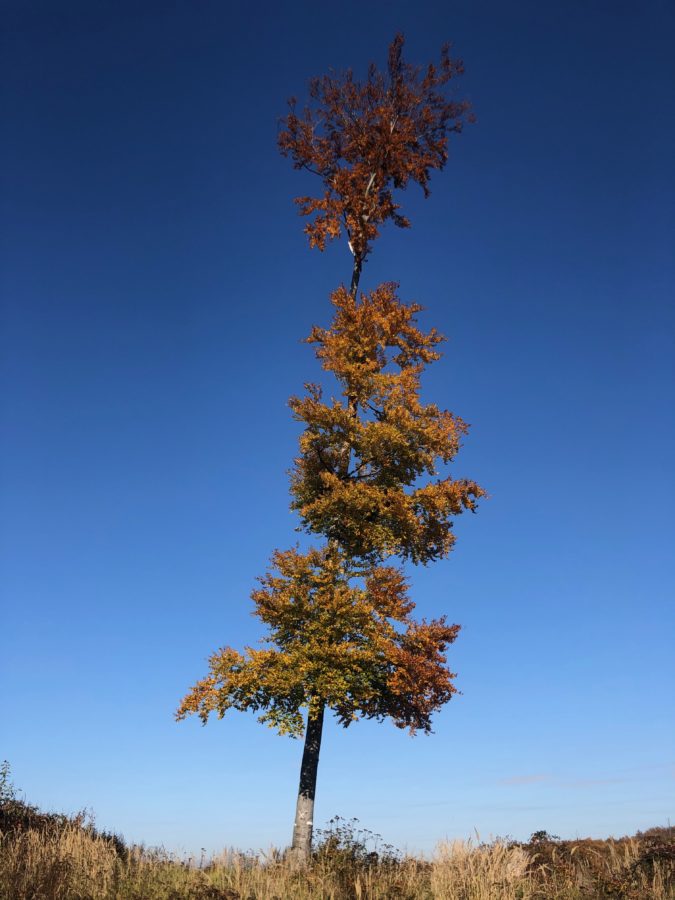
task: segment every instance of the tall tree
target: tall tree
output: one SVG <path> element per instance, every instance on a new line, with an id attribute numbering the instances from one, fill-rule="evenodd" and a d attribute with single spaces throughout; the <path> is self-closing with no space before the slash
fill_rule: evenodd
<path id="1" fill-rule="evenodd" d="M 358 82 L 351 72 L 313 80 L 310 87 L 311 104 L 298 114 L 293 100 L 278 141 L 282 153 L 321 179 L 321 194 L 296 198 L 311 246 L 324 250 L 327 241 L 346 233 L 353 259 L 350 285 L 333 291 L 334 316 L 329 328 L 314 327 L 308 337 L 323 368 L 337 379 L 342 397 L 325 402 L 319 385 L 307 384 L 305 396 L 290 398 L 292 413 L 304 426 L 291 479 L 292 503 L 306 531 L 326 538 L 323 547 L 274 552 L 271 568 L 252 595 L 256 615 L 268 628 L 261 648 L 220 649 L 209 659 L 209 674 L 192 688 L 179 707 L 178 719 L 196 712 L 205 723 L 212 712 L 221 717 L 230 709 L 260 711 L 259 719 L 284 734 L 305 737 L 292 847 L 297 859 L 307 860 L 311 850 L 314 800 L 325 710 L 330 709 L 345 728 L 359 718 L 390 719 L 400 728 L 430 732 L 432 715 L 455 693 L 445 654 L 460 628 L 441 619 L 417 622 L 402 568 L 386 561 L 393 558 L 424 564 L 446 556 L 453 546 L 452 518 L 467 509 L 473 511 L 484 492 L 474 481 L 438 476 L 438 466 L 454 459 L 467 426 L 458 416 L 420 400 L 420 378 L 426 366 L 439 358 L 440 334 L 419 330 L 415 317 L 422 307 L 400 301 L 395 283 L 386 283 L 358 296 L 362 268 L 383 225 L 389 219 L 402 228 L 410 226 L 393 194 L 415 181 L 428 196 L 430 172 L 446 165 L 449 133 L 460 131 L 469 114 L 468 103 L 448 100 L 444 88 L 463 68 L 444 47 L 439 65 L 419 69 L 402 61 L 403 37 L 397 36 L 390 46 L 387 72 L 381 73 L 371 64 L 366 81 Z"/>

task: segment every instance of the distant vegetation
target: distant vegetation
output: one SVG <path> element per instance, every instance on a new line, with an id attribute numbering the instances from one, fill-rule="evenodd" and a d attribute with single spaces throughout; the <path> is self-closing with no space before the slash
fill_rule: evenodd
<path id="1" fill-rule="evenodd" d="M 277 850 L 258 855 L 229 851 L 213 858 L 179 859 L 161 849 L 127 845 L 120 836 L 97 830 L 88 815 L 69 816 L 42 812 L 19 797 L 11 784 L 7 764 L 0 771 L 0 896 L 5 900 L 354 900 L 550 900 L 664 900 L 675 897 L 675 828 L 656 828 L 621 839 L 563 841 L 543 831 L 536 832 L 527 844 L 501 838 L 487 844 L 466 842 L 441 843 L 430 860 L 402 855 L 354 822 L 335 818 L 319 836 L 308 868 L 291 866 Z"/>

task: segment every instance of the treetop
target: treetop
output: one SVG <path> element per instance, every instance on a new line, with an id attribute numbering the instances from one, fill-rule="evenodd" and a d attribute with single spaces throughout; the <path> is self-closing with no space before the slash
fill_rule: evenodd
<path id="1" fill-rule="evenodd" d="M 403 60 L 403 36 L 399 33 L 390 44 L 386 72 L 381 72 L 371 63 L 365 81 L 356 80 L 351 69 L 340 75 L 331 73 L 310 81 L 310 101 L 300 112 L 293 97 L 277 142 L 283 155 L 290 157 L 296 169 L 305 169 L 322 179 L 322 192 L 315 196 L 299 196 L 295 200 L 301 214 L 310 218 L 304 229 L 312 246 L 324 250 L 327 241 L 337 238 L 345 229 L 351 250 L 360 267 L 381 227 L 389 218 L 400 228 L 411 224 L 394 199 L 394 190 L 405 189 L 410 182 L 417 183 L 428 197 L 431 171 L 442 169 L 447 161 L 449 133 L 458 133 L 471 118 L 469 101 L 449 99 L 445 86 L 464 71 L 462 61 L 451 58 L 449 44 L 442 48 L 439 62 L 425 67 L 413 66 Z"/>

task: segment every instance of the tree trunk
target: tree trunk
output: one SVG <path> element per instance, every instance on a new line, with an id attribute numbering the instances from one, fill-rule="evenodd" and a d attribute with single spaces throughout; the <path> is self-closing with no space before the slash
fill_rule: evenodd
<path id="1" fill-rule="evenodd" d="M 302 762 L 291 853 L 292 859 L 303 866 L 310 860 L 313 828 L 313 815 L 319 757 L 321 744 L 324 713 L 324 706 L 323 702 L 315 712 L 309 709 Z"/>
<path id="2" fill-rule="evenodd" d="M 362 269 L 362 258 L 355 256 L 354 259 L 353 268 L 350 286 L 350 293 L 355 299 L 356 297 Z"/>

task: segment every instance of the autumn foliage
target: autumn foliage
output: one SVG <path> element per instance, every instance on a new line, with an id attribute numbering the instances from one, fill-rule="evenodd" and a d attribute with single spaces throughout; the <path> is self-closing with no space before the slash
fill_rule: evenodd
<path id="1" fill-rule="evenodd" d="M 473 510 L 484 491 L 472 480 L 435 477 L 439 464 L 452 461 L 468 428 L 458 416 L 420 400 L 420 377 L 425 366 L 440 357 L 436 348 L 443 338 L 434 330 L 424 334 L 414 323 L 419 306 L 400 302 L 395 284 L 383 284 L 357 301 L 343 286 L 333 293 L 334 317 L 330 328 L 314 327 L 308 338 L 324 368 L 333 374 L 342 389 L 342 397 L 325 402 L 320 387 L 308 383 L 306 396 L 289 400 L 295 418 L 305 425 L 291 478 L 292 508 L 297 510 L 307 531 L 327 537 L 323 549 L 276 551 L 272 569 L 252 594 L 256 616 L 269 628 L 262 648 L 240 653 L 227 646 L 210 657 L 210 675 L 198 683 L 181 704 L 179 716 L 197 712 L 205 722 L 212 711 L 222 717 L 228 709 L 260 711 L 260 720 L 292 736 L 303 732 L 302 708 L 328 707 L 345 727 L 358 718 L 391 718 L 396 726 L 429 732 L 432 714 L 455 693 L 444 651 L 460 630 L 444 620 L 416 624 L 402 571 L 382 562 L 392 555 L 423 563 L 448 555 L 453 543 L 452 518 L 466 509 Z"/>
<path id="2" fill-rule="evenodd" d="M 414 605 L 408 596 L 406 580 L 395 567 L 370 566 L 359 584 L 351 581 L 349 560 L 334 543 L 320 550 L 275 552 L 273 569 L 261 579 L 261 587 L 252 593 L 257 615 L 269 630 L 263 649 L 247 648 L 245 656 L 230 648 L 219 650 L 210 660 L 210 675 L 196 686 L 183 703 L 180 713 L 197 712 L 205 721 L 212 711 L 221 716 L 229 709 L 263 711 L 260 718 L 284 733 L 301 735 L 304 727 L 300 709 L 321 703 L 334 711 L 339 722 L 346 727 L 359 717 L 382 719 L 388 716 L 401 728 L 429 730 L 431 712 L 452 697 L 452 675 L 444 666 L 443 649 L 455 639 L 459 626 L 448 626 L 444 619 L 420 624 L 410 618 Z"/>
<path id="3" fill-rule="evenodd" d="M 321 177 L 322 187 L 318 195 L 296 197 L 301 214 L 310 218 L 305 229 L 311 245 L 323 250 L 327 241 L 340 237 L 344 228 L 356 260 L 363 262 L 382 224 L 390 218 L 398 227 L 409 227 L 409 222 L 394 199 L 394 191 L 416 182 L 428 196 L 431 171 L 443 168 L 448 158 L 448 134 L 460 132 L 469 115 L 469 102 L 449 99 L 444 89 L 448 82 L 463 72 L 463 62 L 451 58 L 448 46 L 443 47 L 439 64 L 429 64 L 424 70 L 403 61 L 403 36 L 397 35 L 389 49 L 387 71 L 383 73 L 371 64 L 365 82 L 356 81 L 351 70 L 340 76 L 325 75 L 310 82 L 310 104 L 299 113 L 294 99 L 278 142 L 282 153 L 291 158 L 296 168 L 309 170 Z"/>
<path id="4" fill-rule="evenodd" d="M 386 73 L 370 67 L 366 81 L 358 82 L 351 72 L 312 81 L 309 106 L 299 114 L 293 101 L 278 140 L 281 152 L 320 179 L 319 194 L 296 198 L 311 246 L 321 249 L 345 230 L 352 256 L 351 282 L 332 292 L 333 319 L 328 327 L 314 326 L 307 339 L 324 371 L 334 377 L 339 394 L 325 398 L 319 384 L 305 384 L 305 395 L 290 398 L 291 413 L 302 426 L 298 454 L 291 473 L 291 505 L 306 532 L 325 541 L 318 549 L 275 551 L 270 569 L 252 595 L 256 615 L 268 629 L 261 646 L 240 652 L 227 646 L 211 655 L 208 675 L 195 685 L 179 707 L 178 718 L 194 713 L 206 721 L 213 712 L 221 717 L 230 709 L 258 712 L 260 720 L 286 734 L 301 735 L 305 709 L 308 720 L 300 793 L 312 803 L 324 709 L 330 709 L 345 728 L 358 718 L 391 719 L 397 727 L 430 732 L 432 716 L 455 692 L 445 653 L 460 629 L 444 619 L 416 622 L 401 562 L 426 563 L 446 557 L 453 546 L 452 520 L 466 510 L 474 511 L 484 491 L 473 480 L 452 477 L 441 469 L 455 458 L 468 427 L 460 417 L 420 398 L 421 378 L 427 366 L 439 359 L 440 333 L 420 330 L 415 317 L 422 307 L 399 299 L 396 283 L 385 283 L 359 295 L 362 265 L 387 219 L 407 228 L 394 193 L 413 181 L 428 195 L 431 172 L 443 168 L 448 158 L 448 135 L 459 132 L 468 115 L 468 104 L 447 99 L 445 88 L 463 69 L 444 47 L 439 64 L 420 69 L 403 62 L 403 37 L 397 36 L 391 45 Z M 306 855 L 311 834 L 311 807 L 303 811 L 307 828 L 299 842 Z"/>
<path id="5" fill-rule="evenodd" d="M 425 366 L 440 357 L 436 348 L 443 339 L 434 329 L 425 334 L 415 326 L 415 314 L 422 308 L 416 304 L 403 304 L 396 295 L 396 284 L 383 284 L 358 300 L 342 286 L 331 297 L 336 312 L 330 329 L 313 328 L 309 338 L 324 369 L 334 374 L 342 390 L 342 398 L 324 402 L 319 386 L 309 385 L 305 398 L 291 398 L 290 405 L 296 418 L 305 425 L 292 478 L 292 507 L 298 511 L 307 530 L 335 541 L 349 556 L 375 560 L 394 555 L 424 563 L 447 555 L 454 541 L 451 518 L 466 509 L 475 510 L 476 500 L 485 493 L 473 480 L 435 479 L 438 464 L 452 461 L 468 426 L 456 415 L 420 401 L 420 376 Z M 420 476 L 430 476 L 420 483 Z"/>

